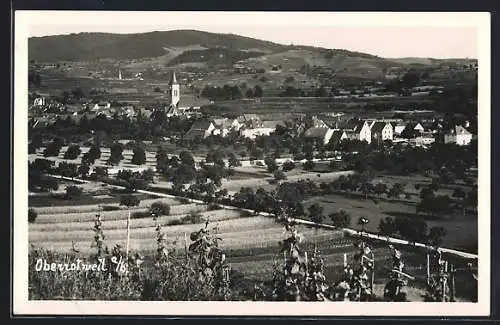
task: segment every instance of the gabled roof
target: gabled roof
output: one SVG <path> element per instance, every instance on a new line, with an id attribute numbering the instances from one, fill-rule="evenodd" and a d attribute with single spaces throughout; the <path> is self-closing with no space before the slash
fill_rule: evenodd
<path id="1" fill-rule="evenodd" d="M 275 128 L 279 125 L 285 126 L 285 123 L 282 121 L 263 121 L 260 127 L 265 128 Z"/>
<path id="2" fill-rule="evenodd" d="M 199 138 L 204 138 L 205 134 L 205 130 L 197 129 L 191 129 L 185 134 L 183 138 L 189 140 L 191 140 Z"/>
<path id="3" fill-rule="evenodd" d="M 380 133 L 386 126 L 388 123 L 389 125 L 391 124 L 387 122 L 377 121 L 375 122 L 374 122 L 371 128 L 371 131 L 376 133 Z"/>
<path id="4" fill-rule="evenodd" d="M 455 126 L 455 133 L 458 135 L 471 135 L 472 133 L 467 130 L 467 129 L 460 125 L 456 125 L 458 126 Z"/>
<path id="5" fill-rule="evenodd" d="M 330 140 L 330 142 L 340 142 L 341 138 L 345 135 L 344 134 L 347 136 L 346 132 L 341 130 L 334 130 L 332 136 Z"/>
<path id="6" fill-rule="evenodd" d="M 191 126 L 190 131 L 195 130 L 199 130 L 204 131 L 208 130 L 208 129 L 212 123 L 211 121 L 207 120 L 200 120 L 202 121 L 197 121 Z"/>
<path id="7" fill-rule="evenodd" d="M 312 127 L 305 131 L 304 136 L 310 138 L 322 138 L 322 140 L 330 129 L 328 128 Z"/>

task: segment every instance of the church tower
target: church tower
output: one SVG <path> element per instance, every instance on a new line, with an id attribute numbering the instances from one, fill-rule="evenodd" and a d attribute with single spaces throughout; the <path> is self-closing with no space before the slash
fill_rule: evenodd
<path id="1" fill-rule="evenodd" d="M 170 84 L 171 106 L 177 106 L 180 100 L 180 86 L 176 79 L 175 71 L 174 70 Z"/>

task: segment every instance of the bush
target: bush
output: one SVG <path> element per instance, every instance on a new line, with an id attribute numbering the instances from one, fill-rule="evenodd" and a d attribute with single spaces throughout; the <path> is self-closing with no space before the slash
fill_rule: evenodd
<path id="1" fill-rule="evenodd" d="M 170 214 L 170 207 L 169 205 L 165 203 L 160 201 L 153 202 L 150 208 L 150 213 L 153 213 L 157 215 L 158 216 L 166 215 Z"/>
<path id="2" fill-rule="evenodd" d="M 31 207 L 28 211 L 28 222 L 30 223 L 34 223 L 37 217 L 37 212 L 32 208 Z"/>
<path id="3" fill-rule="evenodd" d="M 151 213 L 148 211 L 136 211 L 138 212 L 134 212 L 131 214 L 131 218 L 134 219 L 148 218 L 151 217 Z"/>
<path id="4" fill-rule="evenodd" d="M 211 211 L 220 209 L 220 206 L 218 204 L 214 203 L 210 203 L 208 206 L 208 211 Z"/>
<path id="5" fill-rule="evenodd" d="M 120 210 L 120 207 L 118 206 L 107 205 L 103 205 L 102 207 L 101 205 L 101 209 L 104 211 L 115 211 Z"/>
<path id="6" fill-rule="evenodd" d="M 203 217 L 201 214 L 194 212 L 190 212 L 189 214 L 181 218 L 179 221 L 182 224 L 198 224 L 204 222 Z"/>
<path id="7" fill-rule="evenodd" d="M 82 188 L 72 185 L 71 186 L 67 186 L 65 189 L 65 198 L 69 200 L 73 199 L 74 198 L 79 197 L 82 193 L 83 192 Z"/>

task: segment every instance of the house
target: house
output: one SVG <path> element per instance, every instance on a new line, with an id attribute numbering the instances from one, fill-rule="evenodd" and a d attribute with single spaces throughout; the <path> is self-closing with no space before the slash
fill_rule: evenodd
<path id="1" fill-rule="evenodd" d="M 328 128 L 329 126 L 324 120 L 319 118 L 316 116 L 312 116 L 310 122 L 313 128 Z"/>
<path id="2" fill-rule="evenodd" d="M 45 98 L 43 97 L 38 97 L 40 98 L 35 98 L 33 104 L 35 106 L 44 106 L 45 104 Z"/>
<path id="3" fill-rule="evenodd" d="M 238 131 L 241 127 L 243 125 L 239 123 L 237 119 L 219 118 L 217 118 L 212 120 L 215 128 L 212 133 L 215 135 L 220 135 L 224 137 L 231 131 Z"/>
<path id="4" fill-rule="evenodd" d="M 280 121 L 264 121 L 262 122 L 257 124 L 251 127 L 244 127 L 240 129 L 240 135 L 247 138 L 254 139 L 258 136 L 267 135 L 267 136 L 274 132 L 276 129 L 277 125 L 283 125 L 284 127 L 284 122 Z"/>
<path id="5" fill-rule="evenodd" d="M 337 144 L 341 143 L 344 139 L 348 139 L 348 137 L 346 131 L 340 130 L 333 130 L 332 136 L 331 137 L 329 143 L 333 144 Z"/>
<path id="6" fill-rule="evenodd" d="M 408 122 L 405 127 L 399 135 L 400 137 L 409 139 L 410 138 L 414 138 L 421 135 L 424 131 L 425 130 L 421 123 L 417 122 Z"/>
<path id="7" fill-rule="evenodd" d="M 111 107 L 111 103 L 109 102 L 98 102 L 100 103 L 96 103 L 93 107 L 92 110 L 95 111 L 106 109 L 110 109 Z"/>
<path id="8" fill-rule="evenodd" d="M 201 120 L 203 121 L 198 121 L 194 123 L 188 132 L 184 135 L 184 139 L 191 140 L 198 139 L 202 139 L 207 137 L 211 135 L 215 129 L 215 126 L 213 122 L 209 120 Z"/>
<path id="9" fill-rule="evenodd" d="M 398 137 L 402 133 L 406 126 L 406 124 L 402 122 L 398 123 L 394 122 L 390 123 L 393 125 L 393 135 L 398 135 Z"/>
<path id="10" fill-rule="evenodd" d="M 370 125 L 371 135 L 372 139 L 375 139 L 383 141 L 389 140 L 392 141 L 393 139 L 393 128 L 391 124 L 391 123 L 383 121 L 375 121 Z"/>
<path id="11" fill-rule="evenodd" d="M 343 127 L 343 129 L 346 133 L 348 139 L 353 140 L 365 141 L 369 143 L 371 143 L 371 132 L 369 123 L 365 120 L 360 120 L 358 121 L 351 121 Z"/>
<path id="12" fill-rule="evenodd" d="M 425 135 L 419 136 L 414 139 L 412 139 L 411 143 L 413 143 L 417 146 L 420 147 L 424 147 L 430 145 L 436 141 L 434 136 L 427 134 Z"/>
<path id="13" fill-rule="evenodd" d="M 261 122 L 261 120 L 257 114 L 241 114 L 237 119 L 238 122 L 242 124 L 248 125 L 253 122 L 256 121 Z"/>
<path id="14" fill-rule="evenodd" d="M 444 142 L 447 143 L 453 143 L 460 146 L 467 145 L 469 145 L 472 140 L 473 134 L 467 130 L 467 129 L 460 125 L 457 125 L 456 127 L 444 135 Z"/>
<path id="15" fill-rule="evenodd" d="M 329 143 L 332 137 L 334 130 L 326 127 L 311 127 L 313 128 L 309 128 L 304 134 L 304 137 L 310 139 L 314 139 L 318 141 L 320 141 L 325 145 Z"/>

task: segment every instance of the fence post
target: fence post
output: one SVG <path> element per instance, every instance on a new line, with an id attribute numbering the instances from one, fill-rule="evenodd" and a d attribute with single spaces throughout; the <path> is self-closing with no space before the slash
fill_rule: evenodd
<path id="1" fill-rule="evenodd" d="M 430 283 L 430 255 L 431 254 L 427 253 L 426 260 L 426 273 L 427 285 L 431 284 Z"/>
<path id="2" fill-rule="evenodd" d="M 451 284 L 450 301 L 453 302 L 455 301 L 455 268 L 453 264 L 450 265 Z"/>

